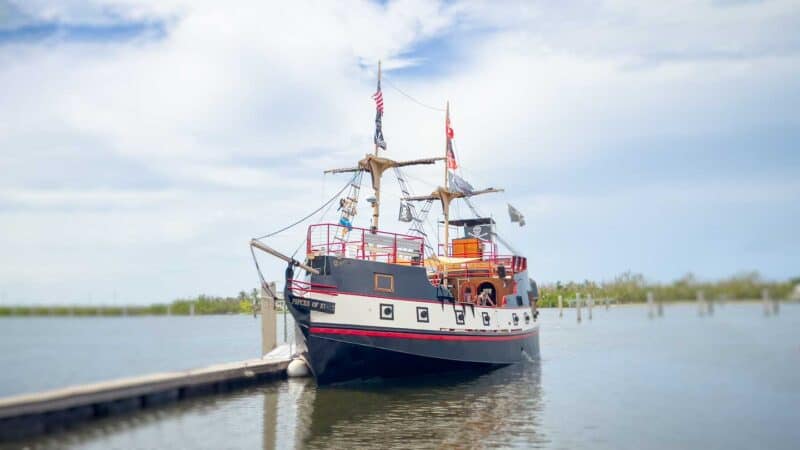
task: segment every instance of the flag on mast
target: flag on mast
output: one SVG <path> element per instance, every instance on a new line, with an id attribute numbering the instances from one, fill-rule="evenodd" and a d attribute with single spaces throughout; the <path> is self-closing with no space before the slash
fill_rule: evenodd
<path id="1" fill-rule="evenodd" d="M 382 133 L 382 118 L 384 106 L 379 76 L 377 84 L 377 92 L 371 97 L 375 100 L 376 106 L 375 130 L 374 139 L 374 143 L 376 146 L 386 150 L 387 146 Z"/>
<path id="2" fill-rule="evenodd" d="M 515 222 L 519 223 L 520 228 L 525 225 L 525 220 L 523 214 L 518 210 L 514 207 L 508 203 L 508 211 L 509 217 L 511 222 Z"/>
<path id="3" fill-rule="evenodd" d="M 449 109 L 446 118 L 446 126 L 447 148 L 447 165 L 448 169 L 454 170 L 458 168 L 452 144 L 452 140 L 454 137 L 454 132 L 451 126 L 449 115 Z"/>

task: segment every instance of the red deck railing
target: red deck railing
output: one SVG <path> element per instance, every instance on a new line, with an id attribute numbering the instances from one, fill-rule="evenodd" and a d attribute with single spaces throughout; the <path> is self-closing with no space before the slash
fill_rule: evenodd
<path id="1" fill-rule="evenodd" d="M 377 261 L 398 264 L 421 265 L 424 254 L 423 252 L 424 242 L 423 238 L 382 231 L 373 232 L 366 229 L 354 227 L 346 227 L 341 225 L 328 223 L 309 226 L 307 237 L 307 255 L 335 255 L 357 259 Z"/>

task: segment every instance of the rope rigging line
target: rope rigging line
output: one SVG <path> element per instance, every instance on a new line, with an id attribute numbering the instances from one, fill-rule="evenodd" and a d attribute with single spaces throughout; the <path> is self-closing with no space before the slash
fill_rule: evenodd
<path id="1" fill-rule="evenodd" d="M 333 202 L 329 202 L 329 204 L 326 210 L 320 214 L 317 219 L 317 223 L 321 222 L 323 218 L 327 216 L 334 204 Z M 303 237 L 298 246 L 292 254 L 293 259 L 303 246 L 303 245 L 306 241 L 307 237 Z M 359 174 L 363 173 L 364 172 L 359 172 Z"/>
<path id="2" fill-rule="evenodd" d="M 318 217 L 317 222 L 321 221 L 330 211 L 333 205 L 332 200 L 339 196 L 347 187 L 351 183 L 360 175 L 364 174 L 361 172 L 357 172 L 344 188 L 338 193 L 334 197 L 308 216 L 292 225 L 276 232 L 257 238 L 259 240 L 268 237 L 273 236 L 306 220 L 314 214 L 322 209 L 327 205 L 327 209 Z M 265 289 L 273 298 L 277 298 L 276 293 L 271 290 L 263 275 L 256 255 L 252 246 L 249 248 L 263 289 Z M 305 236 L 299 244 L 291 256 L 293 259 L 302 247 L 306 240 Z"/>
<path id="3" fill-rule="evenodd" d="M 361 171 L 355 173 L 353 177 L 335 194 L 328 201 L 312 212 L 306 216 L 295 222 L 289 225 L 274 232 L 258 237 L 253 239 L 258 240 L 271 237 L 283 232 L 307 220 L 330 204 L 341 195 L 356 178 Z"/>
<path id="4" fill-rule="evenodd" d="M 419 105 L 434 111 L 441 112 L 446 112 L 445 108 L 440 108 L 429 105 L 418 100 L 405 92 L 392 83 L 384 74 L 382 78 L 388 85 L 402 95 L 406 97 L 410 100 Z"/>

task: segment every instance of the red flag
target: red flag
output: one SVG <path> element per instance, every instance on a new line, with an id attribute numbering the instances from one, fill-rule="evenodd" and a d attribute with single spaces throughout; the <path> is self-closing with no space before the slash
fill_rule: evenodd
<path id="1" fill-rule="evenodd" d="M 454 137 L 454 132 L 452 126 L 451 128 L 449 117 L 448 117 L 446 121 L 446 130 L 447 138 L 449 139 L 453 139 Z"/>
<path id="2" fill-rule="evenodd" d="M 452 146 L 452 140 L 454 136 L 454 132 L 451 126 L 450 127 L 449 110 L 446 119 L 446 127 L 447 149 L 447 165 L 448 169 L 454 170 L 458 168 L 454 153 Z"/>
<path id="3" fill-rule="evenodd" d="M 448 169 L 456 170 L 458 167 L 452 147 L 449 141 L 448 140 L 447 161 L 447 165 Z"/>

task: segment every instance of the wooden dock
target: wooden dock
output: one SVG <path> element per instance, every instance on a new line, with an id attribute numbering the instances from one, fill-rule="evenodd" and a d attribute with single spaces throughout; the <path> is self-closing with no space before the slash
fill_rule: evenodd
<path id="1" fill-rule="evenodd" d="M 0 442 L 67 428 L 78 423 L 109 416 L 157 406 L 191 397 L 224 392 L 270 379 L 285 377 L 290 358 L 273 358 L 269 359 L 256 359 L 215 365 L 200 369 L 152 374 L 53 390 L 44 392 L 0 398 Z"/>

